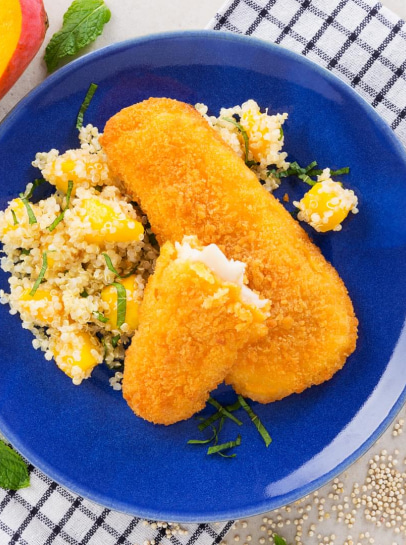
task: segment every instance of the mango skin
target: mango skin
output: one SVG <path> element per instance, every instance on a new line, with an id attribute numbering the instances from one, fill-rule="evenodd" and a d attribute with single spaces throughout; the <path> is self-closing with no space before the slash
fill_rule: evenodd
<path id="1" fill-rule="evenodd" d="M 0 76 L 0 99 L 5 95 L 16 82 L 23 73 L 38 51 L 43 42 L 48 25 L 48 18 L 42 0 L 19 0 L 22 13 L 22 26 L 19 40 L 14 53 L 4 71 Z M 3 16 L 0 10 L 0 18 Z"/>

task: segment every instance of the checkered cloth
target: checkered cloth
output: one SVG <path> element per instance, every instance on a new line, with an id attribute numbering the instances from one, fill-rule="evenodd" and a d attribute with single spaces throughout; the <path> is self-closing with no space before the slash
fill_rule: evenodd
<path id="1" fill-rule="evenodd" d="M 354 88 L 366 101 L 370 103 L 395 132 L 401 141 L 406 145 L 406 23 L 380 4 L 369 0 L 232 0 L 225 4 L 210 23 L 208 28 L 223 30 L 249 35 L 268 40 L 301 54 L 331 71 Z"/>
<path id="2" fill-rule="evenodd" d="M 357 90 L 381 115 L 406 145 L 406 24 L 388 10 L 367 0 L 233 0 L 226 4 L 210 23 L 209 28 L 252 35 L 272 41 L 304 55 L 330 70 Z M 0 545 L 133 545 L 155 540 L 156 545 L 166 538 L 166 528 L 152 528 L 141 520 L 106 509 L 70 492 L 48 478 L 30 465 L 31 486 L 18 492 L 7 492 L 0 490 Z M 219 543 L 233 524 L 229 523 L 183 525 L 188 534 L 169 537 L 173 545 L 210 545 Z"/>
<path id="3" fill-rule="evenodd" d="M 152 521 L 146 521 L 107 509 L 72 493 L 47 477 L 37 469 L 29 465 L 31 481 L 30 487 L 17 491 L 4 491 L 0 489 L 0 545 L 142 545 L 146 540 L 157 545 L 163 540 L 174 545 L 208 545 L 220 543 L 233 522 L 208 524 L 193 524 L 181 525 L 181 530 L 187 530 L 186 534 L 175 533 L 170 538 L 166 537 L 166 532 L 171 530 L 172 525 L 160 524 L 151 526 Z"/>

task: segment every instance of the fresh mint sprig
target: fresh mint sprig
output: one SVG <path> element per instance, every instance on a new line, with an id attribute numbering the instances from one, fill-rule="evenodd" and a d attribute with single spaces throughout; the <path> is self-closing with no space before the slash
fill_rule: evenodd
<path id="1" fill-rule="evenodd" d="M 103 253 L 102 255 L 104 256 L 108 269 L 115 274 L 118 278 L 123 279 L 129 278 L 130 276 L 134 274 L 137 268 L 137 266 L 130 271 L 130 272 L 124 275 L 120 275 L 118 271 L 115 268 L 110 257 L 107 253 Z"/>
<path id="2" fill-rule="evenodd" d="M 2 441 L 0 439 L 0 487 L 7 490 L 18 490 L 29 486 L 30 482 L 29 472 L 27 466 L 19 454 L 13 450 Z"/>
<path id="3" fill-rule="evenodd" d="M 81 105 L 80 109 L 77 116 L 76 124 L 76 128 L 79 130 L 82 128 L 83 124 L 84 115 L 98 87 L 98 85 L 94 83 L 91 83 L 89 87 L 84 100 Z M 96 186 L 96 188 L 100 187 L 100 192 L 102 188 L 101 186 L 100 186 Z"/>
<path id="4" fill-rule="evenodd" d="M 211 397 L 208 399 L 208 403 L 217 408 L 221 415 L 222 416 L 226 417 L 233 421 L 238 425 L 241 426 L 242 424 L 243 423 L 224 407 L 221 404 Z"/>
<path id="5" fill-rule="evenodd" d="M 223 406 L 222 408 L 218 410 L 218 411 L 207 418 L 202 420 L 198 427 L 199 431 L 203 431 L 205 428 L 212 424 L 219 419 L 224 417 L 223 410 Z M 229 413 L 233 412 L 237 410 L 241 407 L 239 401 L 238 401 L 234 403 L 234 404 L 226 406 L 225 408 Z"/>
<path id="6" fill-rule="evenodd" d="M 265 443 L 266 447 L 268 447 L 272 441 L 271 437 L 259 418 L 257 414 L 253 411 L 244 398 L 240 395 L 238 395 L 238 400 L 241 406 L 247 413 L 250 417 L 257 430 L 263 439 Z"/>
<path id="7" fill-rule="evenodd" d="M 217 445 L 214 445 L 208 448 L 207 453 L 209 455 L 221 453 L 230 450 L 230 449 L 241 445 L 241 437 L 238 433 L 237 439 L 233 441 L 229 441 L 225 443 Z M 236 454 L 230 454 L 232 455 L 228 455 L 225 457 L 236 457 Z"/>
<path id="8" fill-rule="evenodd" d="M 285 539 L 280 536 L 276 534 L 273 534 L 274 545 L 287 545 Z"/>
<path id="9" fill-rule="evenodd" d="M 47 227 L 47 229 L 51 232 L 63 221 L 65 214 L 66 210 L 69 208 L 73 187 L 73 181 L 69 180 L 68 184 L 68 188 L 66 196 L 66 204 L 64 208 L 54 221 L 53 220 L 52 224 Z"/>
<path id="10" fill-rule="evenodd" d="M 245 158 L 245 163 L 250 169 L 253 165 L 258 164 L 254 161 L 248 159 L 249 155 L 249 138 L 247 133 L 243 126 L 232 117 L 223 117 L 222 119 L 228 122 L 233 124 L 239 131 L 242 137 L 244 142 Z"/>
<path id="11" fill-rule="evenodd" d="M 46 180 L 42 178 L 38 179 L 36 179 L 32 182 L 28 184 L 23 195 L 29 201 L 32 197 L 35 189 L 46 182 Z"/>
<path id="12" fill-rule="evenodd" d="M 32 225 L 37 223 L 37 220 L 35 215 L 28 200 L 24 195 L 23 193 L 20 193 L 19 196 L 23 203 L 26 209 L 29 220 L 29 224 Z"/>
<path id="13" fill-rule="evenodd" d="M 60 62 L 67 57 L 74 55 L 98 37 L 102 33 L 104 25 L 110 20 L 111 12 L 105 4 L 103 0 L 74 0 L 64 15 L 62 29 L 54 34 L 47 46 L 44 58 L 47 66 L 48 72 L 54 71 Z"/>
<path id="14" fill-rule="evenodd" d="M 96 318 L 101 322 L 103 323 L 107 323 L 109 320 L 109 318 L 105 317 L 102 313 L 98 311 L 94 311 L 93 313 Z"/>
<path id="15" fill-rule="evenodd" d="M 15 212 L 12 208 L 11 211 L 11 212 L 13 219 L 13 223 L 14 225 L 18 225 L 19 223 Z"/>
<path id="16" fill-rule="evenodd" d="M 125 287 L 121 284 L 114 281 L 110 286 L 114 286 L 117 292 L 117 328 L 119 329 L 124 324 L 126 315 L 126 307 L 127 303 L 126 298 L 126 291 Z"/>
<path id="17" fill-rule="evenodd" d="M 240 426 L 244 423 L 232 414 L 232 413 L 242 408 L 247 413 L 264 441 L 267 448 L 272 440 L 268 432 L 256 413 L 252 409 L 244 398 L 239 394 L 236 402 L 227 406 L 221 405 L 218 401 L 211 397 L 206 402 L 216 408 L 217 412 L 208 417 L 198 417 L 201 423 L 197 426 L 200 432 L 210 426 L 214 432 L 212 436 L 206 439 L 199 440 L 195 439 L 188 441 L 188 444 L 199 445 L 205 445 L 213 442 L 213 444 L 207 451 L 207 455 L 217 454 L 225 458 L 232 458 L 236 457 L 236 453 L 228 454 L 228 451 L 232 448 L 240 446 L 242 437 L 238 435 L 236 440 L 219 444 L 219 436 L 225 422 L 230 420 Z M 216 428 L 215 422 L 219 420 L 218 428 Z"/>
<path id="18" fill-rule="evenodd" d="M 38 277 L 34 284 L 34 285 L 29 294 L 31 297 L 35 295 L 36 292 L 43 280 L 48 266 L 47 255 L 48 251 L 44 251 L 42 255 L 42 266 Z"/>
<path id="19" fill-rule="evenodd" d="M 279 179 L 288 177 L 293 176 L 297 177 L 307 184 L 311 186 L 315 185 L 318 181 L 311 178 L 317 176 L 321 175 L 323 171 L 322 169 L 316 169 L 317 163 L 315 160 L 306 167 L 302 167 L 295 161 L 289 164 L 288 169 L 280 171 L 275 168 L 270 168 L 267 173 L 269 177 L 271 175 L 274 177 Z M 349 172 L 349 167 L 345 167 L 337 170 L 330 170 L 330 175 L 331 177 L 350 173 Z"/>

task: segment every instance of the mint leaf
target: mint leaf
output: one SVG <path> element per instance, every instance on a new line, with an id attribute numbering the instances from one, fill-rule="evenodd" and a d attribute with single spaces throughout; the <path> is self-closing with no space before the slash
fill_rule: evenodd
<path id="1" fill-rule="evenodd" d="M 0 441 L 0 487 L 9 490 L 16 490 L 27 487 L 30 483 L 30 479 L 27 467 L 20 455 L 9 447 L 2 441 Z"/>
<path id="2" fill-rule="evenodd" d="M 287 545 L 286 541 L 280 536 L 276 534 L 273 535 L 274 543 L 276 545 Z"/>
<path id="3" fill-rule="evenodd" d="M 94 94 L 98 87 L 98 85 L 93 83 L 89 86 L 89 87 L 84 100 L 81 106 L 77 116 L 76 124 L 76 128 L 80 131 L 83 125 L 84 114 L 89 106 Z M 102 186 L 97 186 L 100 187 Z"/>
<path id="4" fill-rule="evenodd" d="M 68 56 L 74 55 L 84 47 L 96 39 L 102 32 L 104 26 L 110 19 L 111 13 L 105 4 L 103 0 L 74 0 L 64 16 L 62 29 L 53 35 L 46 49 L 44 58 L 47 65 L 48 72 L 53 72 L 61 60 Z"/>

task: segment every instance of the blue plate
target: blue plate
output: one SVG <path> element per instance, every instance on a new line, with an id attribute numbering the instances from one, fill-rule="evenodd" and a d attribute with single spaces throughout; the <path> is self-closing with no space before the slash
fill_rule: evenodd
<path id="1" fill-rule="evenodd" d="M 405 358 L 406 258 L 406 156 L 400 144 L 374 111 L 352 90 L 328 72 L 284 49 L 250 38 L 205 31 L 158 35 L 113 45 L 69 64 L 47 79 L 18 105 L 0 126 L 0 202 L 1 208 L 39 174 L 30 165 L 37 151 L 77 147 L 76 114 L 91 81 L 100 84 L 84 119 L 102 129 L 107 119 L 122 108 L 152 96 L 167 96 L 191 103 L 204 102 L 216 114 L 221 106 L 232 106 L 252 98 L 272 112 L 289 112 L 284 135 L 290 158 L 304 165 L 316 159 L 322 167 L 352 167 L 344 183 L 358 193 L 360 213 L 345 221 L 342 233 L 311 235 L 345 280 L 360 322 L 358 347 L 343 369 L 327 383 L 269 405 L 255 404 L 255 409 L 271 433 L 273 441 L 268 450 L 248 420 L 241 429 L 242 444 L 235 459 L 205 456 L 205 447 L 187 445 L 187 439 L 199 437 L 194 419 L 168 427 L 152 425 L 135 417 L 119 393 L 111 390 L 104 365 L 97 368 L 92 379 L 77 387 L 50 362 L 32 348 L 32 334 L 22 329 L 18 316 L 10 316 L 5 305 L 0 307 L 0 429 L 33 464 L 66 487 L 105 506 L 145 518 L 182 521 L 213 521 L 257 514 L 283 505 L 313 491 L 344 470 L 371 446 L 399 411 L 405 399 Z M 280 195 L 287 191 L 295 198 L 304 192 L 304 184 L 284 182 Z M 238 434 L 236 426 L 229 422 L 223 436 L 232 439 Z M 216 393 L 225 403 L 233 397 L 226 387 Z M 1 288 L 7 288 L 6 274 L 1 273 Z"/>

